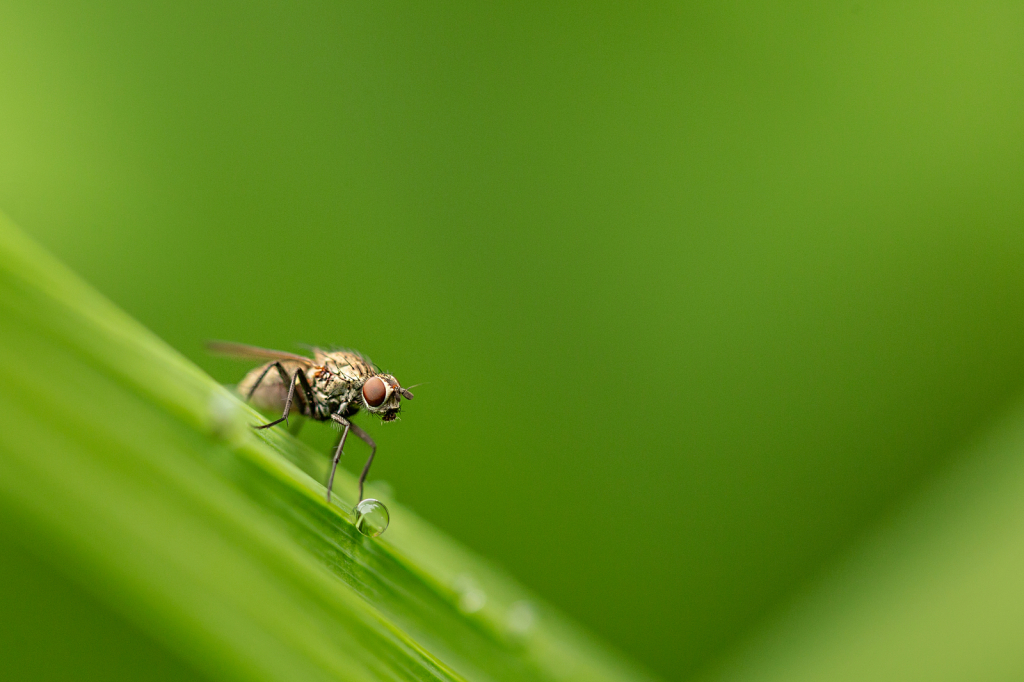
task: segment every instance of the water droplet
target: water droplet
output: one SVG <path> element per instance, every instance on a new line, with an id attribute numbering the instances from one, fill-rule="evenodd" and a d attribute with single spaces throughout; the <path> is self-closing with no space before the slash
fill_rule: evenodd
<path id="1" fill-rule="evenodd" d="M 355 516 L 355 526 L 362 534 L 372 537 L 378 537 L 388 528 L 390 517 L 387 507 L 377 499 L 367 498 L 358 503 L 354 510 Z"/>
<path id="2" fill-rule="evenodd" d="M 468 574 L 460 574 L 453 582 L 454 589 L 458 595 L 458 607 L 463 613 L 472 614 L 482 609 L 486 603 L 487 599 L 486 594 L 473 577 Z"/>
<path id="3" fill-rule="evenodd" d="M 537 619 L 536 611 L 529 601 L 521 600 L 512 604 L 509 609 L 506 620 L 506 626 L 510 635 L 517 638 L 524 638 L 533 628 Z"/>

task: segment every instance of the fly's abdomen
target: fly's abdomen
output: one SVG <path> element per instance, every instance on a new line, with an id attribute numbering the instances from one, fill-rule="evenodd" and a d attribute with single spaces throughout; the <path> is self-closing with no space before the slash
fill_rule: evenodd
<path id="1" fill-rule="evenodd" d="M 237 386 L 237 390 L 241 397 L 249 400 L 252 405 L 262 410 L 279 412 L 283 410 L 289 389 L 288 379 L 294 376 L 296 371 L 302 371 L 302 367 L 299 363 L 282 360 L 281 364 L 287 377 L 282 377 L 274 363 L 268 363 L 249 372 Z M 310 416 L 309 407 L 301 384 L 297 380 L 292 410 Z"/>

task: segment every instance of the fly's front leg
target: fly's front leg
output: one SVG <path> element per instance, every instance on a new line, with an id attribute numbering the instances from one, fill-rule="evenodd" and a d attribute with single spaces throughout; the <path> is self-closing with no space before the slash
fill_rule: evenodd
<path id="1" fill-rule="evenodd" d="M 296 381 L 302 385 L 308 407 L 308 411 L 312 414 L 313 408 L 313 400 L 312 391 L 307 378 L 301 368 L 297 369 L 295 373 L 289 378 L 285 372 L 283 366 L 278 362 L 274 363 L 283 379 L 288 382 L 289 388 L 282 416 L 278 419 L 266 424 L 255 426 L 258 429 L 266 429 L 282 422 L 287 422 L 295 394 Z M 269 366 L 257 381 L 250 393 L 250 397 L 258 384 L 271 368 Z"/>
<path id="2" fill-rule="evenodd" d="M 359 481 L 359 502 L 363 501 L 363 495 L 364 483 L 374 458 L 376 449 L 376 445 L 372 438 L 364 431 L 353 423 L 349 426 L 354 434 L 368 444 L 371 448 L 371 453 L 363 468 Z"/>
<path id="3" fill-rule="evenodd" d="M 336 470 L 340 460 L 345 442 L 349 431 L 353 426 L 349 420 L 342 416 L 348 406 L 348 403 L 343 403 L 334 414 L 331 415 L 332 420 L 343 426 L 343 430 L 334 454 L 331 471 L 327 487 L 326 500 L 330 502 L 332 488 Z"/>

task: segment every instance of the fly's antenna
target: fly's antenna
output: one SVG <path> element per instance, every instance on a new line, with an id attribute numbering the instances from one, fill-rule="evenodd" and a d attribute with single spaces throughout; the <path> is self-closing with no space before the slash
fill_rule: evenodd
<path id="1" fill-rule="evenodd" d="M 414 398 L 414 396 L 411 392 L 410 389 L 430 383 L 431 382 L 422 382 L 409 387 L 399 387 L 399 390 L 405 399 L 410 400 Z"/>

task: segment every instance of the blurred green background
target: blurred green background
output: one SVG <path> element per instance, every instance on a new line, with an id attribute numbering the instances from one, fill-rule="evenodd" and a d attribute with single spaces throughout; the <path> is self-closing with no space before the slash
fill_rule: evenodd
<path id="1" fill-rule="evenodd" d="M 0 208 L 103 292 L 223 382 L 237 382 L 248 366 L 205 355 L 203 340 L 219 338 L 294 350 L 302 343 L 356 346 L 407 384 L 425 382 L 397 425 L 363 422 L 381 446 L 371 477 L 389 482 L 399 498 L 650 668 L 674 679 L 712 663 L 942 465 L 1024 387 L 1024 5 L 946 3 L 736 3 L 418 4 L 389 2 L 207 3 L 27 2 L 0 3 Z M 326 448 L 333 432 L 309 425 L 302 437 Z M 368 452 L 357 443 L 346 450 L 345 465 L 358 470 Z"/>

